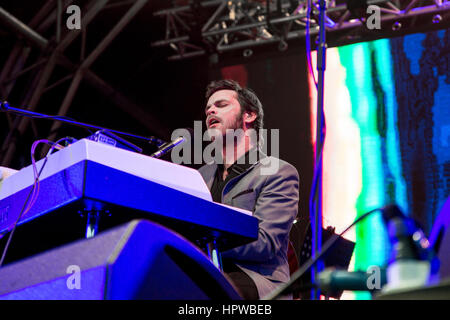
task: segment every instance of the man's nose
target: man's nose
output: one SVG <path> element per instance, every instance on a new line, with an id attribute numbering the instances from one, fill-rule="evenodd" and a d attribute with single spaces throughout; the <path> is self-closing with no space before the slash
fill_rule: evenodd
<path id="1" fill-rule="evenodd" d="M 217 112 L 217 110 L 215 106 L 213 105 L 210 107 L 209 107 L 206 113 L 206 116 L 208 116 L 212 114 L 216 114 Z"/>

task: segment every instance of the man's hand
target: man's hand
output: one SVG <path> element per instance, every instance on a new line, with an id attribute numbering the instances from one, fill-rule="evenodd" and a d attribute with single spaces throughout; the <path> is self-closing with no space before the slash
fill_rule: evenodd
<path id="1" fill-rule="evenodd" d="M 5 167 L 1 167 L 0 165 L 0 181 L 1 181 L 12 175 L 18 171 L 18 170 L 13 169 Z"/>

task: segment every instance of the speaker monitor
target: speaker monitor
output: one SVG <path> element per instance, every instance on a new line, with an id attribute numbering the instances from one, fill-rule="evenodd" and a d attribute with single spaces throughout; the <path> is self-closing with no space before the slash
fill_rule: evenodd
<path id="1" fill-rule="evenodd" d="M 50 299 L 54 300 L 65 299 L 121 299 L 125 300 L 136 299 L 156 299 L 201 300 L 208 299 L 227 300 L 242 299 L 227 279 L 210 261 L 205 254 L 179 235 L 155 223 L 144 220 L 135 220 L 126 224 L 102 233 L 90 239 L 86 239 L 7 265 L 0 269 L 0 299 Z"/>

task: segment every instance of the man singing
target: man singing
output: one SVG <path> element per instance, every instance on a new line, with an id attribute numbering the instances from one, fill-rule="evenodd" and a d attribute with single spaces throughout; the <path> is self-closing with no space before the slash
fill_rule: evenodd
<path id="1" fill-rule="evenodd" d="M 244 299 L 254 300 L 264 297 L 282 283 L 287 282 L 290 276 L 287 255 L 289 233 L 298 210 L 298 199 L 299 177 L 296 169 L 285 161 L 265 155 L 260 149 L 261 143 L 259 131 L 263 126 L 263 112 L 262 105 L 257 97 L 251 90 L 241 87 L 237 82 L 230 80 L 219 80 L 209 84 L 206 91 L 207 104 L 205 109 L 206 117 L 206 125 L 209 131 L 214 131 L 216 137 L 220 137 L 222 142 L 222 154 L 212 163 L 204 165 L 199 170 L 210 190 L 214 201 L 252 211 L 254 217 L 259 220 L 258 240 L 222 253 L 224 271 L 240 293 Z M 243 134 L 232 134 L 238 130 Z"/>

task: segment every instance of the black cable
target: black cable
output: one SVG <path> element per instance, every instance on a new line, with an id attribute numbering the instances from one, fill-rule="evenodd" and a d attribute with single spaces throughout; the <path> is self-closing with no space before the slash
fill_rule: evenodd
<path id="1" fill-rule="evenodd" d="M 317 192 L 318 180 L 319 174 L 322 169 L 322 156 L 324 148 L 324 146 L 322 143 L 322 147 L 319 154 L 316 158 L 317 158 L 314 168 L 312 184 L 310 193 L 309 204 L 310 215 L 314 213 L 315 211 L 315 197 Z"/>
<path id="2" fill-rule="evenodd" d="M 0 260 L 0 267 L 1 269 L 3 263 L 13 235 L 16 228 L 20 220 L 21 219 L 25 209 L 28 204 L 31 195 L 35 189 L 40 175 L 43 169 L 44 168 L 48 158 L 46 158 L 38 174 L 32 187 L 29 192 L 21 210 L 17 218 L 11 231 L 2 253 L 2 256 Z"/>
<path id="3" fill-rule="evenodd" d="M 320 240 L 321 244 L 321 234 L 314 236 L 318 229 L 315 225 L 316 221 L 315 217 L 317 213 L 316 210 L 316 198 L 318 195 L 319 190 L 318 185 L 318 181 L 322 174 L 322 157 L 324 149 L 324 144 L 322 144 L 322 148 L 319 151 L 319 155 L 316 156 L 316 161 L 314 167 L 313 179 L 310 193 L 309 204 L 309 218 L 311 223 L 312 229 L 312 243 L 314 244 L 311 249 L 311 256 L 314 257 L 316 253 L 316 242 Z M 320 263 L 318 267 L 320 269 Z"/>
<path id="4" fill-rule="evenodd" d="M 12 237 L 15 231 L 17 226 L 20 221 L 25 210 L 29 202 L 31 194 L 32 194 L 36 187 L 40 176 L 48 160 L 48 156 L 50 155 L 54 148 L 56 146 L 62 141 L 71 139 L 73 140 L 77 140 L 71 137 L 67 137 L 65 138 L 60 139 L 54 143 L 52 143 L 52 146 L 44 160 L 44 162 L 42 165 L 40 170 L 35 178 L 34 183 L 28 194 L 26 199 L 9 235 L 7 242 L 4 247 L 0 261 L 0 268 L 2 267 L 4 260 L 12 239 Z"/>
<path id="5" fill-rule="evenodd" d="M 306 262 L 295 272 L 291 276 L 290 281 L 285 284 L 281 285 L 271 293 L 260 300 L 273 300 L 277 298 L 281 295 L 286 292 L 293 286 L 295 282 L 299 280 L 301 276 L 323 256 L 344 234 L 356 224 L 370 215 L 375 212 L 383 210 L 381 208 L 377 208 L 372 210 L 365 213 L 359 217 L 353 222 L 343 231 L 339 235 L 335 235 L 330 238 L 322 247 L 321 251 L 315 256 L 311 258 Z"/>
<path id="6" fill-rule="evenodd" d="M 318 89 L 318 85 L 314 72 L 312 65 L 311 49 L 310 28 L 311 13 L 313 4 L 312 6 L 311 0 L 307 0 L 307 4 L 306 25 L 306 39 L 305 37 L 306 45 L 306 54 L 308 66 L 309 71 L 313 79 L 314 85 L 315 83 L 316 90 Z"/>

